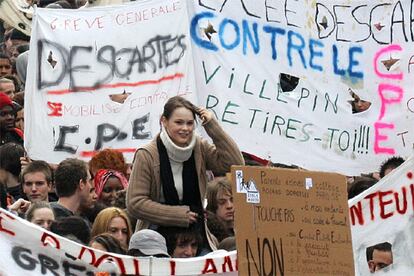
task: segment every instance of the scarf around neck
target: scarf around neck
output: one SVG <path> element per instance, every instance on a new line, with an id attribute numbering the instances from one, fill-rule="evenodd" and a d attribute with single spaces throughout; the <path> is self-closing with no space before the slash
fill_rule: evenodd
<path id="1" fill-rule="evenodd" d="M 160 175 L 165 203 L 169 205 L 185 205 L 190 206 L 191 211 L 198 212 L 202 211 L 197 171 L 196 170 L 194 154 L 195 138 L 194 134 L 189 146 L 182 148 L 174 144 L 166 132 L 162 131 L 160 135 L 157 139 L 157 145 L 160 161 Z M 173 174 L 172 172 L 170 159 L 176 162 L 183 162 L 183 168 L 182 176 L 183 182 L 183 198 L 181 203 L 175 186 Z"/>

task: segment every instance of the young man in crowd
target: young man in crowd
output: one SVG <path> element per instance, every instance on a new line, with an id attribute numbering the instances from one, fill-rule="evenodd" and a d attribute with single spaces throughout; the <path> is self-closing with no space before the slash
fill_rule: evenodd
<path id="1" fill-rule="evenodd" d="M 3 53 L 0 53 L 0 76 L 1 78 L 7 75 L 11 75 L 12 73 L 12 65 L 11 61 L 9 57 Z"/>
<path id="2" fill-rule="evenodd" d="M 226 229 L 225 230 L 232 235 L 234 235 L 234 207 L 231 186 L 229 182 L 226 177 L 220 177 L 209 183 L 207 189 L 207 211 L 209 211 L 215 215 L 217 219 L 223 223 Z"/>
<path id="3" fill-rule="evenodd" d="M 7 78 L 0 78 L 0 92 L 2 92 L 4 93 L 12 100 L 15 94 L 16 90 L 16 89 L 15 85 L 13 81 Z"/>
<path id="4" fill-rule="evenodd" d="M 191 258 L 196 256 L 202 244 L 202 237 L 199 230 L 194 227 L 185 228 L 177 227 L 160 227 L 156 230 L 166 239 L 166 242 L 168 253 L 172 258 Z"/>
<path id="5" fill-rule="evenodd" d="M 92 206 L 96 197 L 94 186 L 92 183 L 90 174 L 86 163 L 81 160 L 73 158 L 69 158 L 60 162 L 55 172 L 55 185 L 56 193 L 59 198 L 57 202 L 52 202 L 51 206 L 55 214 L 56 219 L 75 215 L 80 210 L 81 206 Z"/>
<path id="6" fill-rule="evenodd" d="M 5 94 L 0 92 L 0 145 L 7 144 L 5 143 L 13 142 L 20 145 L 23 145 L 23 132 L 15 127 L 15 123 L 16 113 L 12 102 L 10 98 Z"/>
<path id="7" fill-rule="evenodd" d="M 405 160 L 401 157 L 397 156 L 393 156 L 386 160 L 382 164 L 380 168 L 380 178 L 382 178 L 391 172 L 405 162 Z"/>
<path id="8" fill-rule="evenodd" d="M 33 161 L 28 164 L 26 168 L 22 171 L 21 176 L 21 180 L 23 192 L 26 196 L 29 201 L 33 203 L 40 201 L 49 201 L 49 196 L 48 196 L 52 189 L 52 172 L 48 164 L 44 161 Z"/>
<path id="9" fill-rule="evenodd" d="M 366 250 L 366 254 L 368 266 L 371 273 L 377 272 L 378 271 L 394 263 L 393 262 L 392 245 L 388 242 L 383 242 L 367 248 Z"/>

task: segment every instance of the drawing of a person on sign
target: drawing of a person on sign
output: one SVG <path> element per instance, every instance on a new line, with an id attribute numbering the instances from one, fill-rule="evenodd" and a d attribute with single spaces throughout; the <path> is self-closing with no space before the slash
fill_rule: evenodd
<path id="1" fill-rule="evenodd" d="M 236 178 L 236 184 L 237 192 L 240 193 L 245 193 L 247 192 L 247 188 L 246 190 L 243 176 L 243 172 L 242 170 L 238 170 L 235 172 Z"/>
<path id="2" fill-rule="evenodd" d="M 250 203 L 260 203 L 260 195 L 258 190 L 257 189 L 256 185 L 253 180 L 249 180 L 246 184 L 245 189 L 247 189 L 247 192 L 246 201 Z"/>

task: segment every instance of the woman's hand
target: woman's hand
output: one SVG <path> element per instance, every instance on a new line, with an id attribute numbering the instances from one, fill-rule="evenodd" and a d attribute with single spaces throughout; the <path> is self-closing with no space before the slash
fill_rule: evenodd
<path id="1" fill-rule="evenodd" d="M 188 211 L 187 214 L 189 218 L 190 222 L 190 224 L 193 223 L 197 222 L 198 214 L 194 212 L 190 211 Z"/>
<path id="2" fill-rule="evenodd" d="M 199 107 L 197 110 L 199 116 L 202 121 L 202 124 L 204 124 L 210 121 L 213 117 L 213 113 L 210 111 L 202 107 Z"/>
<path id="3" fill-rule="evenodd" d="M 9 210 L 16 212 L 20 214 L 21 214 L 25 213 L 30 206 L 31 204 L 31 202 L 20 198 L 15 202 L 9 206 L 8 205 Z"/>
<path id="4" fill-rule="evenodd" d="M 21 170 L 23 171 L 32 161 L 29 157 L 25 156 L 26 157 L 20 157 Z"/>

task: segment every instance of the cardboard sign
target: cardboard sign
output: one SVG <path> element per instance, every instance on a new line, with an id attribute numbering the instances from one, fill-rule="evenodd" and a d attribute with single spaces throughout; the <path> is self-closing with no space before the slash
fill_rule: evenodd
<path id="1" fill-rule="evenodd" d="M 376 271 L 389 275 L 414 275 L 414 258 L 412 252 L 414 252 L 414 224 L 413 220 L 414 208 L 414 159 L 412 157 L 393 171 L 372 187 L 355 197 L 349 200 L 349 208 L 355 264 L 355 275 L 372 275 L 371 272 Z"/>
<path id="2" fill-rule="evenodd" d="M 235 204 L 235 224 L 238 255 L 239 271 L 240 275 L 353 275 L 354 271 L 350 226 L 348 217 L 346 184 L 345 177 L 337 174 L 259 167 L 245 167 L 237 166 L 232 168 L 233 195 Z M 242 170 L 243 179 L 239 182 L 247 192 L 236 192 L 237 177 L 241 175 Z M 256 194 L 249 197 L 249 193 Z"/>

